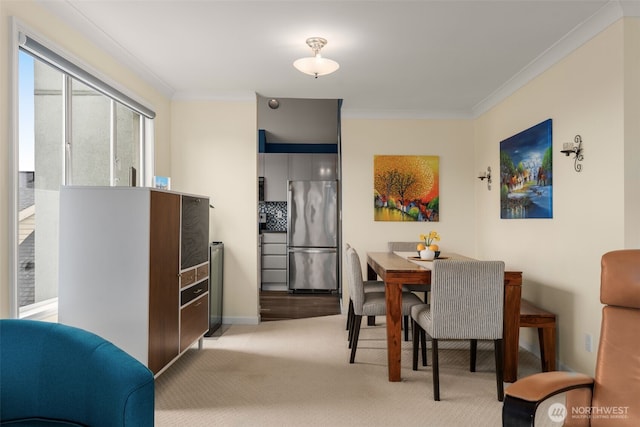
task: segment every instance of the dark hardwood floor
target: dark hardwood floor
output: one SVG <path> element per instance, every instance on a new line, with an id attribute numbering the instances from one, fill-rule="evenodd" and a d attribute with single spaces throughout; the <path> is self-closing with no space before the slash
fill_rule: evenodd
<path id="1" fill-rule="evenodd" d="M 291 294 L 285 291 L 281 292 L 277 291 L 261 291 L 260 296 L 260 312 L 262 321 L 271 321 L 315 317 L 339 314 L 341 313 L 339 295 L 319 294 Z"/>

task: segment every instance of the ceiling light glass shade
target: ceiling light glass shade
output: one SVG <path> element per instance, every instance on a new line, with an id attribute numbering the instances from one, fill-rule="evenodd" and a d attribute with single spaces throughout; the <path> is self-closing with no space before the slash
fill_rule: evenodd
<path id="1" fill-rule="evenodd" d="M 326 39 L 319 37 L 311 37 L 306 40 L 307 45 L 314 51 L 314 57 L 307 57 L 296 60 L 293 64 L 295 68 L 304 73 L 310 75 L 317 77 L 320 76 L 330 74 L 338 70 L 339 64 L 335 61 L 322 57 L 320 51 L 327 43 Z"/>
<path id="2" fill-rule="evenodd" d="M 334 72 L 339 69 L 339 65 L 336 61 L 318 56 L 312 57 L 307 57 L 296 60 L 293 64 L 296 69 L 303 73 L 317 77 L 333 73 Z"/>

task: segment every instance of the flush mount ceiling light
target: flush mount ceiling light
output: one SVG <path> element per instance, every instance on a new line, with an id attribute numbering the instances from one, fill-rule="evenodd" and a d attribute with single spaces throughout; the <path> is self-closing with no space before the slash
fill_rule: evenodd
<path id="1" fill-rule="evenodd" d="M 319 76 L 330 74 L 338 70 L 339 66 L 337 62 L 330 59 L 324 58 L 321 56 L 320 51 L 327 43 L 326 39 L 318 37 L 313 37 L 306 40 L 307 45 L 313 50 L 315 56 L 311 57 L 300 58 L 293 63 L 294 67 L 303 73 L 314 76 L 316 78 Z"/>

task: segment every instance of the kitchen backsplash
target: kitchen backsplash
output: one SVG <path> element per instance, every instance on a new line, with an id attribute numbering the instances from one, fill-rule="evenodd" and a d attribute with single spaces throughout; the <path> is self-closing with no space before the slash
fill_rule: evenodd
<path id="1" fill-rule="evenodd" d="M 259 212 L 265 212 L 267 215 L 266 230 L 279 231 L 287 231 L 287 202 L 260 202 L 258 206 Z"/>

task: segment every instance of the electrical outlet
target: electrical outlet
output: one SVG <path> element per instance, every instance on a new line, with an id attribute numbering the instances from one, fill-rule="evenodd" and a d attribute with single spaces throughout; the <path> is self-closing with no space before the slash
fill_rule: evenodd
<path id="1" fill-rule="evenodd" d="M 584 344 L 585 346 L 585 350 L 588 352 L 593 352 L 593 342 L 592 335 L 587 333 L 586 335 L 585 333 L 585 340 Z"/>

